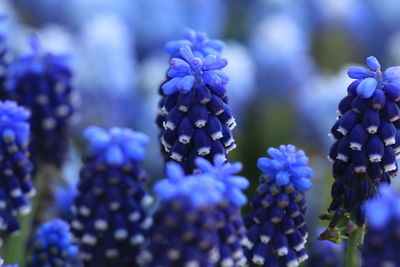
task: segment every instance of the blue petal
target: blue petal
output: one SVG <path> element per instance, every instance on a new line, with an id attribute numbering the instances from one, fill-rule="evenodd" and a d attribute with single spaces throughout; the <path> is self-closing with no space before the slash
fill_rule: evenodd
<path id="1" fill-rule="evenodd" d="M 190 65 L 185 61 L 179 58 L 172 58 L 170 62 L 170 65 L 175 68 L 186 69 L 190 69 Z"/>
<path id="2" fill-rule="evenodd" d="M 247 198 L 243 193 L 243 192 L 237 189 L 233 189 L 235 190 L 231 190 L 228 194 L 228 197 L 231 202 L 237 206 L 242 206 L 247 203 Z"/>
<path id="3" fill-rule="evenodd" d="M 354 66 L 349 68 L 347 73 L 350 78 L 357 79 L 362 79 L 366 78 L 370 76 L 371 71 L 366 68 L 357 66 Z"/>
<path id="4" fill-rule="evenodd" d="M 361 82 L 357 87 L 357 93 L 360 97 L 365 98 L 370 98 L 373 94 L 377 86 L 377 80 L 374 78 L 370 78 L 367 78 L 362 81 Z"/>
<path id="5" fill-rule="evenodd" d="M 136 142 L 137 142 L 142 145 L 144 145 L 148 144 L 150 140 L 148 136 L 145 134 L 141 132 L 132 131 L 132 135 Z"/>
<path id="6" fill-rule="evenodd" d="M 185 176 L 184 172 L 180 166 L 180 165 L 174 162 L 168 162 L 166 165 L 166 177 L 172 180 L 177 180 L 181 179 Z"/>
<path id="7" fill-rule="evenodd" d="M 293 179 L 293 181 L 292 181 L 297 189 L 303 192 L 307 191 L 312 185 L 312 183 L 309 179 L 303 178 L 299 178 L 301 179 Z"/>
<path id="8" fill-rule="evenodd" d="M 137 161 L 142 161 L 145 156 L 146 152 L 145 148 L 133 140 L 129 141 L 125 141 L 125 143 L 123 146 L 124 149 L 126 153 L 132 160 Z"/>
<path id="9" fill-rule="evenodd" d="M 99 127 L 95 126 L 91 126 L 87 128 L 86 128 L 84 132 L 84 135 L 86 139 L 90 141 L 91 149 L 96 150 L 101 149 L 106 146 L 110 142 L 111 138 L 107 131 Z"/>
<path id="10" fill-rule="evenodd" d="M 234 162 L 232 163 L 228 163 L 224 165 L 224 170 L 225 170 L 227 174 L 235 174 L 239 172 L 243 169 L 243 166 L 241 162 Z"/>
<path id="11" fill-rule="evenodd" d="M 271 166 L 271 162 L 272 160 L 268 158 L 264 157 L 260 157 L 262 158 L 259 158 L 257 162 L 257 166 L 262 172 L 266 172 L 270 170 Z"/>
<path id="12" fill-rule="evenodd" d="M 225 47 L 225 43 L 223 41 L 217 40 L 210 40 L 207 42 L 207 46 L 209 46 L 216 50 L 220 51 L 221 50 Z"/>
<path id="13" fill-rule="evenodd" d="M 199 157 L 195 159 L 196 166 L 203 172 L 213 172 L 213 165 L 207 160 L 201 157 Z"/>
<path id="14" fill-rule="evenodd" d="M 385 70 L 383 74 L 384 74 L 384 76 L 390 79 L 396 79 L 400 78 L 400 66 L 396 66 L 394 67 L 390 67 Z"/>
<path id="15" fill-rule="evenodd" d="M 180 40 L 176 41 L 172 41 L 168 42 L 165 46 L 165 49 L 169 54 L 173 55 L 177 55 L 175 54 L 179 53 L 179 50 L 181 47 L 191 45 L 191 43 L 189 41 L 185 40 Z"/>
<path id="16" fill-rule="evenodd" d="M 369 67 L 373 70 L 376 71 L 380 69 L 381 67 L 380 63 L 379 62 L 374 56 L 369 56 L 371 57 L 367 57 L 366 62 Z"/>
<path id="17" fill-rule="evenodd" d="M 184 76 L 177 84 L 177 87 L 180 92 L 184 94 L 190 91 L 192 88 L 195 81 L 195 77 L 192 75 L 186 75 L 188 76 Z"/>
<path id="18" fill-rule="evenodd" d="M 166 178 L 155 183 L 154 187 L 153 185 L 153 190 L 155 194 L 159 197 L 163 199 L 169 199 L 175 196 L 178 190 L 179 186 L 177 186 L 169 182 Z"/>
<path id="19" fill-rule="evenodd" d="M 209 85 L 214 86 L 219 84 L 223 81 L 222 80 L 219 76 L 215 71 L 204 71 L 202 75 L 202 76 L 204 83 Z"/>
<path id="20" fill-rule="evenodd" d="M 191 65 L 192 65 L 194 58 L 191 48 L 189 46 L 185 46 L 180 48 L 180 52 L 183 58 Z"/>
<path id="21" fill-rule="evenodd" d="M 166 82 L 162 85 L 162 89 L 165 95 L 170 95 L 176 93 L 178 91 L 177 84 L 181 79 L 181 77 L 176 77 Z"/>
<path id="22" fill-rule="evenodd" d="M 290 180 L 289 175 L 288 173 L 284 171 L 280 171 L 276 176 L 276 184 L 280 186 L 287 185 Z"/>
<path id="23" fill-rule="evenodd" d="M 124 163 L 124 157 L 121 149 L 118 145 L 114 144 L 110 146 L 109 146 L 106 152 L 106 155 L 105 155 L 107 163 L 111 164 L 115 164 L 120 165 Z"/>
<path id="24" fill-rule="evenodd" d="M 231 185 L 240 189 L 246 189 L 249 185 L 249 180 L 248 182 L 247 178 L 240 176 L 232 176 L 229 178 L 229 182 Z"/>

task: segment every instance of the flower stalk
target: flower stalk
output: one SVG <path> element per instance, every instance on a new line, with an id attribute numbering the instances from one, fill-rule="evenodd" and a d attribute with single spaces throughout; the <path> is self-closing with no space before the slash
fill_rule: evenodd
<path id="1" fill-rule="evenodd" d="M 345 255 L 345 267 L 357 267 L 361 266 L 361 258 L 359 246 L 363 243 L 365 230 L 365 226 L 361 226 L 363 227 L 359 227 L 356 231 L 352 232 L 346 242 Z"/>

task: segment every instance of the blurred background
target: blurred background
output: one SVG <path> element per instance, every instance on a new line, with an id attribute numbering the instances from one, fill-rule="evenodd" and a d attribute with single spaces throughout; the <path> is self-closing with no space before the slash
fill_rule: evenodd
<path id="1" fill-rule="evenodd" d="M 80 95 L 80 109 L 71 142 L 72 146 L 69 159 L 64 168 L 64 175 L 72 189 L 77 178 L 80 165 L 80 155 L 85 146 L 81 132 L 86 126 L 95 125 L 106 127 L 123 126 L 144 132 L 152 138 L 145 163 L 153 181 L 162 177 L 162 161 L 159 151 L 155 121 L 158 97 L 157 91 L 165 76 L 168 65 L 168 57 L 164 50 L 165 43 L 170 40 L 182 39 L 182 32 L 185 27 L 207 32 L 210 38 L 223 40 L 228 44 L 222 55 L 230 61 L 226 71 L 231 79 L 228 88 L 229 98 L 239 125 L 234 133 L 238 147 L 230 155 L 230 161 L 242 161 L 244 165 L 243 175 L 250 179 L 252 185 L 248 192 L 249 197 L 254 193 L 260 172 L 256 166 L 257 158 L 263 156 L 267 147 L 291 143 L 304 150 L 311 159 L 311 166 L 315 169 L 314 186 L 307 196 L 309 205 L 308 224 L 314 230 L 321 225 L 317 217 L 329 204 L 331 179 L 330 172 L 331 167 L 326 157 L 331 141 L 327 134 L 335 120 L 337 103 L 346 95 L 346 88 L 350 81 L 346 74 L 349 64 L 363 64 L 366 56 L 375 55 L 385 67 L 400 64 L 400 6 L 397 0 L 215 0 L 34 0 L 1 0 L 0 13 L 6 15 L 7 19 L 0 27 L 7 34 L 8 44 L 15 53 L 22 53 L 28 49 L 26 38 L 31 33 L 36 33 L 45 49 L 52 52 L 70 55 L 75 77 L 75 86 Z M 56 194 L 61 198 L 65 189 Z M 314 242 L 316 234 L 309 239 Z"/>

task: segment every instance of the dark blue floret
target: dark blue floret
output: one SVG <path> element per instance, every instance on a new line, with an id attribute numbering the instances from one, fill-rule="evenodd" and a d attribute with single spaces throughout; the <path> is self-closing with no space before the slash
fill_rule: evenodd
<path id="1" fill-rule="evenodd" d="M 400 266 L 400 257 L 398 252 L 398 248 L 400 245 L 400 240 L 398 232 L 400 225 L 400 196 L 387 185 L 381 185 L 377 197 L 370 200 L 365 206 L 365 211 L 368 222 L 364 242 L 361 247 L 362 257 L 362 267 L 389 266 Z"/>
<path id="2" fill-rule="evenodd" d="M 166 161 L 173 160 L 179 163 L 187 173 L 192 173 L 196 168 L 194 160 L 198 155 L 211 161 L 215 155 L 220 153 L 225 154 L 236 147 L 233 139 L 232 131 L 236 124 L 232 111 L 227 102 L 227 91 L 225 87 L 229 79 L 222 70 L 227 65 L 227 61 L 219 56 L 224 44 L 220 41 L 209 40 L 204 34 L 186 30 L 185 35 L 186 40 L 171 42 L 167 44 L 167 51 L 171 54 L 170 67 L 167 73 L 167 80 L 160 88 L 161 100 L 159 104 L 159 113 L 157 117 L 157 123 L 160 129 L 160 140 L 162 145 L 161 149 Z"/>
<path id="3" fill-rule="evenodd" d="M 248 240 L 244 244 L 248 261 L 257 266 L 296 266 L 308 257 L 304 247 L 308 233 L 304 218 L 306 208 L 305 197 L 304 193 L 311 187 L 311 179 L 313 172 L 311 168 L 307 166 L 308 159 L 302 150 L 297 151 L 293 145 L 282 146 L 278 149 L 270 147 L 267 151 L 272 158 L 263 157 L 258 160 L 258 167 L 263 173 L 260 180 L 260 184 L 251 203 L 251 212 L 246 216 L 245 221 L 248 232 Z"/>
<path id="4" fill-rule="evenodd" d="M 34 238 L 33 249 L 31 256 L 28 263 L 28 267 L 58 266 L 59 267 L 73 267 L 80 266 L 78 258 L 78 248 L 72 244 L 69 233 L 69 225 L 61 219 L 56 219 L 45 223 L 38 229 Z"/>
<path id="5" fill-rule="evenodd" d="M 365 216 L 362 212 L 365 201 L 374 195 L 375 186 L 385 181 L 391 182 L 389 177 L 397 176 L 397 164 L 396 159 L 399 155 L 399 134 L 400 126 L 399 122 L 400 114 L 399 104 L 400 98 L 400 67 L 392 67 L 382 72 L 379 62 L 373 57 L 367 57 L 367 64 L 369 68 L 359 67 L 351 67 L 348 72 L 349 77 L 356 79 L 348 88 L 348 94 L 339 104 L 339 118 L 332 128 L 331 133 L 335 140 L 328 157 L 333 163 L 333 174 L 335 181 L 331 191 L 333 199 L 328 211 L 339 211 L 343 208 L 346 212 L 350 212 L 352 217 L 358 225 L 363 225 Z"/>
<path id="6" fill-rule="evenodd" d="M 56 55 L 49 53 L 44 53 L 40 48 L 37 40 L 32 37 L 31 44 L 32 50 L 29 54 L 22 56 L 13 62 L 8 68 L 6 84 L 0 95 L 1 99 L 11 99 L 30 110 L 32 114 L 30 120 L 32 131 L 32 152 L 35 159 L 40 158 L 48 162 L 59 166 L 64 160 L 67 147 L 67 140 L 69 129 L 70 120 L 74 110 L 72 81 L 71 80 L 72 74 L 68 61 L 68 57 L 61 55 Z"/>
<path id="7" fill-rule="evenodd" d="M 148 137 L 139 132 L 135 132 L 126 128 L 112 128 L 108 131 L 97 127 L 88 127 L 85 132 L 85 137 L 89 140 L 90 144 L 84 159 L 84 165 L 81 171 L 78 187 L 78 194 L 74 202 L 73 210 L 74 218 L 72 222 L 72 232 L 79 243 L 79 251 L 85 267 L 92 266 L 100 267 L 111 266 L 135 266 L 136 258 L 144 241 L 146 231 L 151 224 L 151 220 L 147 215 L 147 206 L 151 201 L 144 184 L 147 177 L 144 171 L 139 165 L 145 155 L 145 145 L 148 141 Z"/>
<path id="8" fill-rule="evenodd" d="M 23 215 L 30 212 L 30 204 L 28 197 L 34 195 L 35 191 L 31 182 L 32 163 L 29 158 L 29 150 L 28 152 L 30 128 L 27 121 L 30 115 L 29 111 L 19 106 L 13 101 L 0 102 L 0 168 L 1 172 L 0 191 L 0 230 L 8 234 L 13 233 L 19 230 L 19 224 L 16 217 L 17 214 Z"/>

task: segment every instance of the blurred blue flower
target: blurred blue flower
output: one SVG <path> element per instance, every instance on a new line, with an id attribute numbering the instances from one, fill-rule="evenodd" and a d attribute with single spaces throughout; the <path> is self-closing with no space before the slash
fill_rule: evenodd
<path id="1" fill-rule="evenodd" d="M 77 187 L 79 180 L 79 171 L 82 167 L 81 156 L 78 152 L 74 146 L 71 146 L 68 152 L 67 158 L 68 160 L 64 163 L 61 176 L 63 178 L 53 182 L 55 182 L 52 188 L 53 198 L 55 203 L 54 207 L 56 216 L 70 223 L 73 219 L 73 215 L 71 207 L 78 192 Z"/>
<path id="2" fill-rule="evenodd" d="M 64 160 L 67 147 L 67 140 L 69 129 L 70 120 L 74 111 L 74 104 L 71 100 L 73 93 L 73 88 L 71 82 L 72 73 L 68 61 L 68 57 L 63 55 L 55 55 L 41 51 L 40 45 L 36 37 L 31 36 L 30 43 L 32 51 L 28 54 L 21 57 L 8 66 L 6 85 L 0 94 L 2 99 L 11 99 L 16 101 L 21 105 L 31 110 L 32 114 L 30 121 L 32 130 L 32 149 L 33 157 L 36 161 L 40 158 L 46 161 L 60 166 Z"/>
<path id="3" fill-rule="evenodd" d="M 200 266 L 212 266 L 216 264 L 220 257 L 219 244 L 220 240 L 218 229 L 221 220 L 218 216 L 217 207 L 223 198 L 224 184 L 216 177 L 207 173 L 205 174 L 197 174 L 185 176 L 184 170 L 176 162 L 169 162 L 166 166 L 166 173 L 167 179 L 163 179 L 157 182 L 154 187 L 154 191 L 160 201 L 159 205 L 152 218 L 155 222 L 150 230 L 149 242 L 146 248 L 141 254 L 139 258 L 144 264 L 144 266 L 175 266 L 180 265 L 185 266 L 189 265 Z"/>
<path id="4" fill-rule="evenodd" d="M 78 255 L 78 248 L 74 245 L 73 245 L 69 235 L 69 225 L 61 219 L 54 219 L 54 220 L 44 223 L 37 231 L 34 238 L 33 250 L 27 266 L 32 267 L 55 266 L 68 267 L 79 266 Z"/>
<path id="5" fill-rule="evenodd" d="M 328 211 L 343 215 L 343 211 L 354 213 L 356 223 L 362 226 L 365 222 L 365 217 L 363 203 L 374 195 L 374 185 L 384 181 L 390 183 L 391 176 L 397 176 L 397 165 L 396 158 L 400 151 L 400 110 L 397 103 L 400 99 L 400 88 L 397 77 L 400 67 L 391 67 L 381 73 L 379 61 L 374 57 L 367 57 L 367 64 L 369 69 L 361 67 L 349 67 L 348 75 L 355 80 L 348 86 L 348 95 L 341 100 L 338 106 L 339 117 L 331 130 L 331 136 L 335 141 L 329 152 L 329 158 L 333 164 L 333 174 L 335 180 L 332 186 L 331 194 L 333 199 L 329 207 Z M 335 226 L 330 224 L 331 228 Z"/>
<path id="6" fill-rule="evenodd" d="M 370 200 L 366 205 L 366 213 L 368 221 L 366 234 L 363 245 L 361 246 L 362 258 L 363 258 L 362 267 L 383 266 L 396 266 L 400 264 L 400 258 L 397 249 L 400 244 L 400 239 L 398 233 L 400 226 L 400 197 L 397 192 L 396 192 L 387 185 L 380 185 L 377 197 Z"/>
<path id="7" fill-rule="evenodd" d="M 12 101 L 0 102 L 0 132 L 2 140 L 0 148 L 1 161 L 0 166 L 2 170 L 2 177 L 0 185 L 0 230 L 8 234 L 13 233 L 19 230 L 19 225 L 16 215 L 25 215 L 30 212 L 31 207 L 29 202 L 28 197 L 34 195 L 35 191 L 31 182 L 31 175 L 33 166 L 29 158 L 29 150 L 28 152 L 30 128 L 28 121 L 30 115 L 29 111 Z"/>
<path id="8" fill-rule="evenodd" d="M 308 165 L 308 159 L 302 150 L 296 151 L 295 145 L 282 145 L 278 148 L 268 148 L 268 154 L 273 158 L 260 158 L 258 161 L 258 167 L 263 173 L 260 180 L 260 184 L 253 199 L 251 204 L 252 210 L 246 217 L 245 221 L 248 231 L 247 235 L 249 239 L 244 244 L 246 248 L 246 255 L 249 261 L 256 265 L 281 266 L 296 266 L 300 263 L 308 258 L 305 248 L 304 248 L 308 234 L 306 223 L 304 218 L 306 210 L 306 205 L 304 192 L 308 190 L 311 186 L 311 177 L 313 173 L 312 169 Z"/>
<path id="9" fill-rule="evenodd" d="M 134 264 L 137 255 L 144 240 L 145 231 L 151 224 L 151 219 L 147 217 L 147 207 L 151 202 L 151 198 L 148 194 L 144 184 L 147 177 L 144 171 L 139 164 L 145 156 L 145 146 L 149 140 L 144 134 L 125 128 L 114 127 L 107 131 L 101 128 L 92 126 L 86 129 L 85 136 L 89 144 L 84 160 L 84 165 L 80 174 L 81 179 L 78 185 L 78 194 L 74 202 L 73 209 L 74 219 L 72 223 L 72 233 L 78 241 L 80 247 L 79 251 L 84 264 L 99 266 Z"/>
<path id="10" fill-rule="evenodd" d="M 181 198 L 182 196 L 187 202 L 188 200 L 193 207 L 198 207 L 217 204 L 221 201 L 223 189 L 225 188 L 224 183 L 213 175 L 190 175 L 186 176 L 181 167 L 177 164 L 173 162 L 169 162 L 166 166 L 166 178 L 157 182 L 154 187 L 155 194 L 163 201 L 169 201 Z"/>
<path id="11" fill-rule="evenodd" d="M 241 192 L 249 186 L 248 180 L 244 177 L 236 175 L 242 170 L 242 164 L 239 162 L 232 163 L 226 162 L 226 157 L 222 154 L 216 154 L 213 159 L 213 163 L 210 163 L 207 159 L 201 158 L 197 158 L 195 161 L 197 168 L 201 174 L 211 175 L 216 179 L 222 182 L 224 186 L 223 191 L 223 198 L 221 202 L 218 206 L 218 212 L 222 223 L 218 229 L 220 238 L 219 248 L 220 254 L 219 264 L 222 266 L 234 266 L 244 264 L 247 262 L 243 252 L 242 243 L 246 240 L 245 229 L 246 231 L 242 218 L 240 209 L 247 201 L 247 197 Z"/>
<path id="12" fill-rule="evenodd" d="M 311 140 L 316 147 L 324 147 L 329 148 L 331 145 L 331 141 L 327 134 L 327 130 L 336 119 L 337 115 L 334 111 L 337 110 L 337 104 L 342 99 L 342 95 L 351 80 L 347 75 L 347 67 L 345 66 L 340 69 L 335 75 L 329 75 L 324 73 L 310 76 L 308 82 L 295 93 L 297 99 L 301 98 L 303 101 L 295 101 L 295 106 L 299 114 L 298 119 L 302 125 L 307 124 L 308 127 L 301 127 L 301 130 L 307 139 Z"/>
<path id="13" fill-rule="evenodd" d="M 252 32 L 251 41 L 253 56 L 257 64 L 258 78 L 262 86 L 262 90 L 270 92 L 275 96 L 284 96 L 305 84 L 308 81 L 303 77 L 308 77 L 314 72 L 314 62 L 310 55 L 309 46 L 310 48 L 310 38 L 309 33 L 302 22 L 298 20 L 296 16 L 292 16 L 289 12 L 276 12 L 262 19 L 261 19 Z M 285 31 L 284 35 L 280 34 Z"/>
<path id="14" fill-rule="evenodd" d="M 324 229 L 320 227 L 315 231 L 316 235 L 312 238 L 310 238 L 311 243 L 309 247 L 309 258 L 307 262 L 307 266 L 334 267 L 342 267 L 342 261 L 344 254 L 344 247 L 343 243 L 339 244 L 334 243 L 326 240 L 322 241 L 316 239 L 322 233 Z"/>
<path id="15" fill-rule="evenodd" d="M 248 186 L 248 180 L 235 174 L 242 169 L 240 163 L 227 164 L 224 155 L 215 155 L 214 164 L 200 157 L 195 160 L 200 173 L 185 175 L 184 171 L 176 162 L 169 162 L 166 166 L 166 175 L 168 179 L 164 179 L 156 183 L 153 190 L 160 199 L 160 204 L 154 215 L 153 221 L 163 223 L 155 223 L 151 230 L 150 243 L 140 257 L 146 262 L 145 266 L 175 266 L 179 264 L 193 264 L 197 266 L 234 266 L 245 263 L 241 246 L 244 236 L 244 228 L 240 213 L 240 207 L 247 202 L 242 190 Z"/>
<path id="16" fill-rule="evenodd" d="M 239 130 L 243 130 L 245 124 L 247 112 L 256 98 L 257 94 L 256 73 L 257 69 L 255 64 L 255 60 L 251 55 L 251 51 L 248 46 L 232 41 L 227 43 L 223 53 L 224 57 L 229 58 L 229 63 L 224 70 L 230 80 L 229 83 L 229 104 L 235 112 L 235 117 L 239 122 L 243 121 L 243 124 L 238 123 Z"/>
<path id="17" fill-rule="evenodd" d="M 213 164 L 207 160 L 203 158 L 197 158 L 195 161 L 197 167 L 200 171 L 200 173 L 208 174 L 213 176 L 220 181 L 225 185 L 224 199 L 229 202 L 236 206 L 240 207 L 247 203 L 247 199 L 242 190 L 246 189 L 249 185 L 249 181 L 244 177 L 235 175 L 242 170 L 242 165 L 240 162 L 230 163 L 226 162 L 225 156 L 221 154 L 214 155 Z"/>
<path id="18" fill-rule="evenodd" d="M 139 90 L 137 82 L 138 77 L 137 60 L 137 55 L 135 51 L 136 44 L 135 39 L 130 29 L 123 19 L 115 14 L 101 14 L 94 16 L 90 19 L 80 28 L 77 43 L 82 44 L 76 47 L 75 61 L 76 77 L 77 87 L 81 89 L 82 93 L 82 106 L 81 111 L 82 115 L 83 125 L 91 124 L 95 123 L 107 127 L 111 127 L 116 124 L 124 126 L 135 125 L 137 114 L 143 114 L 143 110 L 148 108 L 140 102 L 142 96 Z M 104 99 L 107 99 L 107 105 L 104 105 Z M 152 118 L 147 117 L 142 119 L 150 120 Z M 112 114 L 108 111 L 112 109 Z"/>

